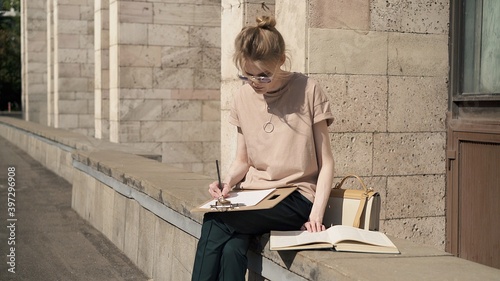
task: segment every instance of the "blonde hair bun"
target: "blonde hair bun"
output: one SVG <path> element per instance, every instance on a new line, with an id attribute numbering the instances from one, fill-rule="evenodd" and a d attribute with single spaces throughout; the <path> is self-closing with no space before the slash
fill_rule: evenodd
<path id="1" fill-rule="evenodd" d="M 268 29 L 274 28 L 276 24 L 276 21 L 274 17 L 272 16 L 262 16 L 256 18 L 257 26 L 261 28 Z"/>

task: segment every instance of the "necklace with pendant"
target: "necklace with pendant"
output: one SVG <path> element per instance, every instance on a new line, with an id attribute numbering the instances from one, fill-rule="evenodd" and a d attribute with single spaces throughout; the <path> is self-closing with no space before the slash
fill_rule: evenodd
<path id="1" fill-rule="evenodd" d="M 270 114 L 270 116 L 269 121 L 263 124 L 263 130 L 267 133 L 271 133 L 273 132 L 275 127 L 273 123 L 272 124 L 272 119 L 274 115 L 271 111 L 271 107 L 270 104 L 274 105 L 280 100 L 283 95 L 283 93 L 281 93 L 278 98 L 270 103 L 267 104 L 267 110 Z M 289 80 L 288 80 L 277 90 L 270 92 L 267 93 L 269 94 L 275 94 L 283 91 L 288 85 Z"/>
<path id="2" fill-rule="evenodd" d="M 263 129 L 266 133 L 270 133 L 274 131 L 274 126 L 272 122 L 271 121 L 273 117 L 273 115 L 274 114 L 270 113 L 271 116 L 270 117 L 269 121 L 268 121 L 263 125 Z M 270 111 L 270 107 L 268 107 L 268 111 Z"/>

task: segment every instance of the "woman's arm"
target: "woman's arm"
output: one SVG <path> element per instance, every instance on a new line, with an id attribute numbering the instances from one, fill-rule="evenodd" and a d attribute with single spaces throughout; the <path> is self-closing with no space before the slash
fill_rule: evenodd
<path id="1" fill-rule="evenodd" d="M 218 182 L 216 181 L 209 185 L 209 192 L 213 198 L 218 198 L 223 195 L 225 198 L 233 186 L 240 182 L 245 176 L 249 169 L 247 150 L 245 141 L 244 136 L 239 127 L 238 126 L 237 142 L 237 146 L 235 158 L 230 167 L 226 177 L 223 182 L 224 187 L 222 191 L 219 189 Z"/>
<path id="2" fill-rule="evenodd" d="M 325 230 L 325 227 L 322 222 L 325 210 L 329 197 L 333 181 L 334 173 L 334 158 L 331 150 L 327 124 L 326 120 L 325 120 L 313 125 L 313 129 L 317 159 L 318 157 L 319 172 L 315 197 L 312 209 L 309 217 L 309 221 L 304 224 L 303 228 L 310 232 L 315 232 Z"/>

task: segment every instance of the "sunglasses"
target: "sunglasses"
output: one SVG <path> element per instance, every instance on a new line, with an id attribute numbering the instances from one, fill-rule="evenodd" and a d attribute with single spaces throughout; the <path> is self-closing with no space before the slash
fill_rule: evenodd
<path id="1" fill-rule="evenodd" d="M 245 82 L 249 82 L 254 81 L 260 83 L 269 83 L 272 81 L 272 77 L 264 76 L 246 76 L 239 74 L 238 73 L 238 78 Z"/>

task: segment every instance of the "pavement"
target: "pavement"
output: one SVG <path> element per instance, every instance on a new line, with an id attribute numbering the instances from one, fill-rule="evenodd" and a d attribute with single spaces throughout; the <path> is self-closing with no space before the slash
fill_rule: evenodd
<path id="1" fill-rule="evenodd" d="M 0 136 L 0 252 L 1 256 L 0 269 L 0 280 L 74 281 L 85 280 L 101 281 L 114 280 L 150 280 L 126 256 L 103 235 L 84 220 L 71 208 L 71 184 L 47 169 L 27 154 Z"/>

